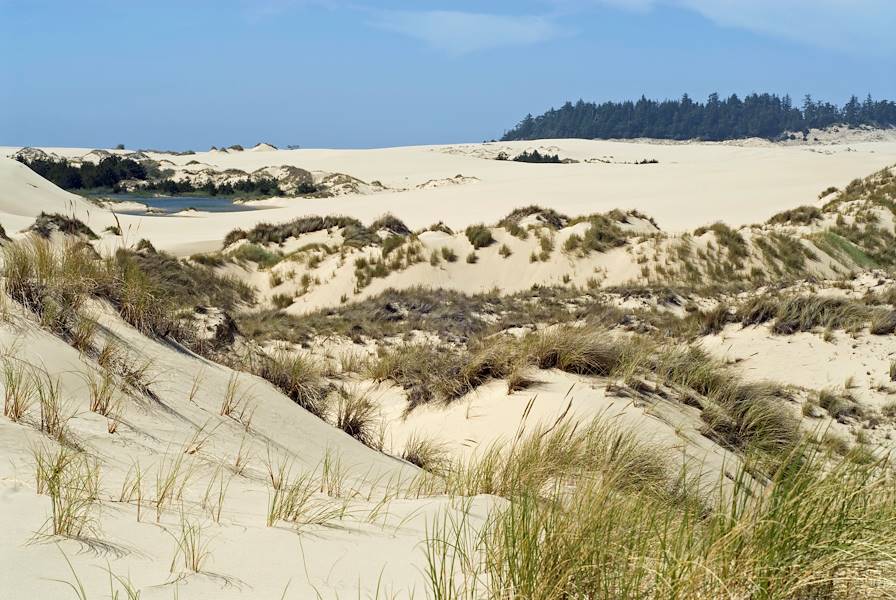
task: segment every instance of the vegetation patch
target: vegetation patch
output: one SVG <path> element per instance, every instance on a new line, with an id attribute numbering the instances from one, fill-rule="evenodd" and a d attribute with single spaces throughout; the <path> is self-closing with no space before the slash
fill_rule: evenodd
<path id="1" fill-rule="evenodd" d="M 83 236 L 91 240 L 99 238 L 88 226 L 78 219 L 57 213 L 49 213 L 41 212 L 28 230 L 33 232 L 42 237 L 47 238 L 54 232 L 59 232 L 67 235 L 78 236 Z"/>
<path id="2" fill-rule="evenodd" d="M 467 227 L 465 231 L 466 236 L 475 249 L 478 249 L 489 246 L 495 242 L 490 229 L 483 224 L 478 224 Z"/>
<path id="3" fill-rule="evenodd" d="M 772 216 L 767 222 L 773 225 L 777 224 L 784 225 L 795 225 L 808 226 L 823 218 L 823 212 L 818 208 L 810 205 L 806 205 L 792 209 L 783 211 Z"/>
<path id="4" fill-rule="evenodd" d="M 314 216 L 301 217 L 285 223 L 278 224 L 260 223 L 248 231 L 244 231 L 240 229 L 234 230 L 228 233 L 224 240 L 225 247 L 241 239 L 247 239 L 250 243 L 261 244 L 281 244 L 287 240 L 305 234 L 335 228 L 344 228 L 350 226 L 363 229 L 361 222 L 351 217 L 337 216 L 322 217 Z"/>
<path id="5" fill-rule="evenodd" d="M 842 262 L 849 264 L 853 264 L 861 268 L 873 268 L 877 266 L 877 262 L 849 240 L 845 238 L 833 231 L 825 231 L 813 235 L 811 238 L 818 248 L 830 256 Z"/>
<path id="6" fill-rule="evenodd" d="M 231 257 L 237 260 L 252 262 L 258 265 L 258 267 L 264 269 L 269 268 L 279 263 L 283 257 L 279 252 L 272 252 L 259 245 L 250 243 L 241 245 L 229 254 Z"/>

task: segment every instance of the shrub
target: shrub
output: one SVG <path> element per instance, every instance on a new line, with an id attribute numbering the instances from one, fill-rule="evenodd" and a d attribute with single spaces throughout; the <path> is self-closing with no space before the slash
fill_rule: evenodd
<path id="1" fill-rule="evenodd" d="M 483 224 L 479 224 L 477 225 L 472 225 L 466 228 L 465 233 L 468 239 L 475 249 L 479 249 L 490 245 L 495 242 L 490 229 Z"/>
<path id="2" fill-rule="evenodd" d="M 472 252 L 467 255 L 466 260 L 467 264 L 476 264 L 478 261 L 478 255 L 474 252 Z"/>
<path id="3" fill-rule="evenodd" d="M 621 246 L 626 243 L 626 238 L 624 233 L 620 227 L 614 222 L 602 215 L 594 215 L 588 218 L 591 225 L 585 232 L 581 241 L 581 247 L 586 253 L 591 251 L 600 252 L 604 252 L 612 248 Z"/>
<path id="4" fill-rule="evenodd" d="M 454 250 L 448 247 L 444 246 L 441 249 L 441 255 L 443 259 L 447 262 L 452 263 L 457 261 L 458 257 Z"/>
<path id="5" fill-rule="evenodd" d="M 541 154 L 537 149 L 531 152 L 525 151 L 514 157 L 512 160 L 517 162 L 538 163 L 550 163 L 559 164 L 561 161 L 558 155 Z"/>
<path id="6" fill-rule="evenodd" d="M 502 244 L 499 249 L 499 253 L 504 259 L 508 258 L 512 255 L 512 251 L 510 249 L 506 244 Z"/>

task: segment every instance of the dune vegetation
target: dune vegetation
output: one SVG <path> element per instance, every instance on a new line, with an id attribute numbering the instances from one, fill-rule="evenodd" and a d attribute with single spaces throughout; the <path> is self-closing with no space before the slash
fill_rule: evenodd
<path id="1" fill-rule="evenodd" d="M 27 554 L 20 589 L 37 598 L 51 588 L 74 597 L 337 597 L 466 599 L 645 598 L 888 598 L 896 594 L 896 480 L 890 455 L 896 430 L 896 283 L 892 246 L 896 208 L 892 168 L 823 195 L 824 205 L 786 209 L 760 224 L 735 228 L 720 221 L 673 235 L 638 210 L 617 210 L 574 217 L 536 204 L 514 210 L 497 222 L 413 229 L 393 213 L 365 222 L 350 216 L 308 216 L 232 230 L 217 248 L 182 257 L 156 248 L 150 239 L 127 240 L 61 209 L 35 215 L 34 223 L 2 241 L 0 352 L 4 401 L 0 440 L 10 458 L 0 474 L 17 485 L 0 503 L 12 541 L 0 550 Z"/>

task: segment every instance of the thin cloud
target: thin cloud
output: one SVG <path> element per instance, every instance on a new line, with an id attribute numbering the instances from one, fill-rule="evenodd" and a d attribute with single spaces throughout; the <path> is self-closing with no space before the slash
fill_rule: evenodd
<path id="1" fill-rule="evenodd" d="M 548 18 L 539 16 L 525 16 L 501 15 L 455 11 L 432 10 L 428 11 L 382 11 L 371 21 L 374 26 L 414 38 L 450 55 L 462 55 L 493 48 L 534 44 L 552 39 L 562 34 L 562 29 Z"/>
<path id="2" fill-rule="evenodd" d="M 592 0 L 597 4 L 640 12 L 644 12 L 661 5 L 686 9 L 697 13 L 719 25 L 739 28 L 819 47 L 831 48 L 858 54 L 891 55 L 896 49 L 896 38 L 891 30 L 896 20 L 896 3 L 890 0 Z M 562 4 L 568 0 L 553 0 Z"/>

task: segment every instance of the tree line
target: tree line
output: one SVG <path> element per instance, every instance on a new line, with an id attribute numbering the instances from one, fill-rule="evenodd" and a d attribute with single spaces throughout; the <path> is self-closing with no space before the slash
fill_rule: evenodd
<path id="1" fill-rule="evenodd" d="M 65 161 L 42 159 L 27 160 L 23 157 L 17 157 L 19 161 L 23 163 L 39 175 L 64 189 L 70 190 L 104 188 L 114 188 L 122 181 L 130 179 L 145 180 L 148 174 L 144 166 L 133 160 L 112 155 L 101 160 L 96 164 L 85 162 L 78 166 L 72 165 Z"/>
<path id="2" fill-rule="evenodd" d="M 552 109 L 537 117 L 528 115 L 502 137 L 502 141 L 560 138 L 637 138 L 642 137 L 679 140 L 698 139 L 715 141 L 748 137 L 759 137 L 773 140 L 789 134 L 801 132 L 805 135 L 812 128 L 823 128 L 837 125 L 887 127 L 896 126 L 896 102 L 884 100 L 874 101 L 869 94 L 863 102 L 854 96 L 842 106 L 816 101 L 807 95 L 800 106 L 795 106 L 789 95 L 751 94 L 741 99 L 735 93 L 724 99 L 714 92 L 705 103 L 692 100 L 686 93 L 681 99 L 657 101 L 643 97 L 636 101 L 594 103 L 580 100 L 574 104 L 568 101 L 559 109 Z"/>
<path id="3" fill-rule="evenodd" d="M 20 155 L 17 159 L 45 179 L 66 190 L 111 190 L 112 194 L 123 191 L 121 183 L 128 180 L 141 182 L 138 186 L 139 191 L 156 192 L 167 195 L 176 195 L 196 193 L 204 193 L 211 196 L 222 195 L 248 195 L 281 196 L 286 195 L 274 178 L 244 179 L 217 185 L 211 181 L 196 186 L 188 181 L 175 181 L 169 178 L 159 178 L 158 169 L 154 169 L 154 173 L 150 173 L 145 166 L 131 159 L 114 156 L 105 157 L 96 164 L 85 162 L 77 166 L 63 160 L 41 159 L 28 160 Z M 310 194 L 319 190 L 313 184 L 304 182 L 297 189 L 297 194 Z"/>

